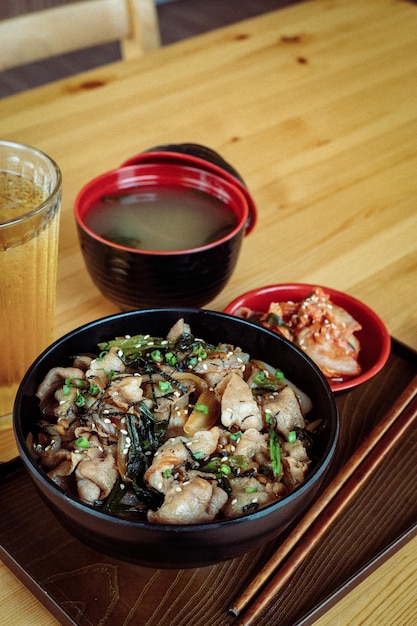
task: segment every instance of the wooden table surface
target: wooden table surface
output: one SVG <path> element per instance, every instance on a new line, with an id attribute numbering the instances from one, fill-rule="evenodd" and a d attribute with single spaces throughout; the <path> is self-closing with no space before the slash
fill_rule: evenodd
<path id="1" fill-rule="evenodd" d="M 304 282 L 320 284 L 346 291 L 370 305 L 382 318 L 393 336 L 417 350 L 417 124 L 417 4 L 407 0 L 312 0 L 152 52 L 139 61 L 118 63 L 0 101 L 0 137 L 33 144 L 51 155 L 63 169 L 64 189 L 61 225 L 56 332 L 58 336 L 90 320 L 118 311 L 95 288 L 85 270 L 76 235 L 73 213 L 74 196 L 89 179 L 122 163 L 128 157 L 160 143 L 191 142 L 203 143 L 217 150 L 241 172 L 256 201 L 260 218 L 254 231 L 246 238 L 235 273 L 224 291 L 207 307 L 219 310 L 240 293 L 257 286 L 282 282 Z M 417 624 L 417 539 L 413 540 L 329 611 L 317 624 Z M 0 623 L 37 626 L 57 623 L 3 564 L 0 569 Z M 0 427 L 0 450 L 2 458 L 16 453 L 8 419 Z"/>

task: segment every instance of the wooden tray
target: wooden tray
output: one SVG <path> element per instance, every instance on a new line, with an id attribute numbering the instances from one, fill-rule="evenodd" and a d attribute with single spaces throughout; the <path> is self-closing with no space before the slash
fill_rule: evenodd
<path id="1" fill-rule="evenodd" d="M 135 566 L 105 556 L 80 543 L 62 528 L 43 503 L 21 464 L 18 460 L 2 467 L 0 498 L 0 520 L 1 556 L 5 563 L 63 625 L 93 626 L 133 624 L 151 626 L 184 626 L 209 622 L 211 626 L 233 625 L 236 619 L 227 611 L 232 599 L 267 559 L 279 540 L 265 545 L 262 549 L 233 560 L 202 568 L 186 570 L 164 570 Z M 352 588 L 375 567 L 417 533 L 417 501 L 413 496 L 417 489 L 415 458 L 417 451 L 417 429 L 414 429 L 403 445 L 397 446 L 303 564 L 270 608 L 258 622 L 259 626 L 309 624 Z M 341 435 L 328 480 L 332 478 L 417 372 L 417 354 L 394 340 L 388 363 L 374 379 L 358 388 L 340 395 L 337 400 L 341 417 Z"/>

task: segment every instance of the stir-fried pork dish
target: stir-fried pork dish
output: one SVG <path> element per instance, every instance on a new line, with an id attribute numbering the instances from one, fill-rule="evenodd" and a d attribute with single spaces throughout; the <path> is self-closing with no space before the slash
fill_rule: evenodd
<path id="1" fill-rule="evenodd" d="M 316 287 L 307 297 L 300 301 L 271 302 L 267 311 L 255 311 L 247 307 L 240 307 L 235 314 L 239 317 L 259 323 L 263 326 L 274 331 L 295 343 L 312 358 L 329 380 L 340 381 L 357 376 L 362 372 L 359 362 L 360 342 L 354 333 L 361 330 L 361 325 L 343 308 L 335 305 L 331 300 L 331 296 L 320 287 Z"/>
<path id="2" fill-rule="evenodd" d="M 55 367 L 49 371 L 37 391 L 41 415 L 36 433 L 32 434 L 29 442 L 40 465 L 50 478 L 67 492 L 109 514 L 157 523 L 180 524 L 203 523 L 242 516 L 281 499 L 303 482 L 309 469 L 309 450 L 313 440 L 313 432 L 320 422 L 308 423 L 305 416 L 312 407 L 309 398 L 285 379 L 282 372 L 253 359 L 239 348 L 224 344 L 214 346 L 194 337 L 188 325 L 181 318 L 164 339 L 141 335 L 118 338 L 99 344 L 97 356 L 81 354 L 73 359 L 71 367 Z"/>

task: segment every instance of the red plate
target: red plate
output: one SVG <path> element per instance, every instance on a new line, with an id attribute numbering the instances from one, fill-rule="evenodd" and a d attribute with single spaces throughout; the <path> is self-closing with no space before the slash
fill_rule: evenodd
<path id="1" fill-rule="evenodd" d="M 361 345 L 359 360 L 362 370 L 359 376 L 339 382 L 329 381 L 332 391 L 339 392 L 352 388 L 365 382 L 377 374 L 385 364 L 390 354 L 391 342 L 390 336 L 384 324 L 375 312 L 362 302 L 345 293 L 326 287 L 321 288 L 329 294 L 333 303 L 343 308 L 356 320 L 361 324 L 362 329 L 355 334 Z M 300 301 L 309 295 L 313 288 L 320 285 L 298 283 L 271 285 L 252 290 L 238 297 L 228 304 L 224 310 L 227 313 L 234 315 L 240 307 L 247 307 L 255 311 L 266 311 L 271 302 L 294 301 Z"/>

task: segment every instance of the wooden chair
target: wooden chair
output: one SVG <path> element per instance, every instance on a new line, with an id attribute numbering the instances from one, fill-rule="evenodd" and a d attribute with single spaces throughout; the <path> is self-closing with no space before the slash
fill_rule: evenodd
<path id="1" fill-rule="evenodd" d="M 159 28 L 156 8 L 154 0 L 83 0 L 0 20 L 0 71 L 71 52 L 119 40 L 121 44 L 121 53 L 123 58 L 134 58 L 160 46 Z"/>

